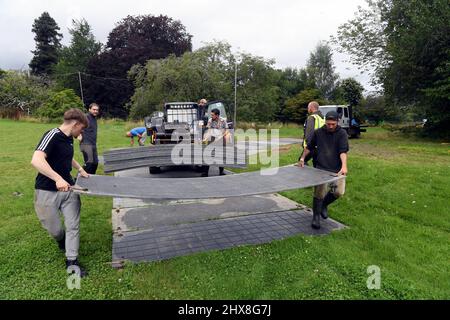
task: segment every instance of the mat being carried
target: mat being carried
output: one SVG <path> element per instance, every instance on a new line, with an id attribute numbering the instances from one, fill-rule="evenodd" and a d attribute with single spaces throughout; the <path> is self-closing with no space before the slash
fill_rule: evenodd
<path id="1" fill-rule="evenodd" d="M 78 177 L 76 186 L 73 190 L 78 193 L 90 195 L 145 199 L 203 199 L 236 197 L 249 195 L 266 194 L 295 189 L 305 188 L 328 183 L 345 178 L 344 176 L 337 176 L 333 173 L 309 167 L 302 168 L 292 165 L 283 167 L 232 175 L 203 178 L 150 178 L 128 177 L 119 177 L 92 175 L 88 178 Z"/>

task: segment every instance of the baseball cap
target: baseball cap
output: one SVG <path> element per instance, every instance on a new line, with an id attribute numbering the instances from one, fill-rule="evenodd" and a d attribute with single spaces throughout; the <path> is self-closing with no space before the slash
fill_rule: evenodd
<path id="1" fill-rule="evenodd" d="M 335 111 L 329 111 L 326 115 L 325 119 L 327 120 L 331 120 L 338 121 L 338 119 L 339 117 L 337 112 Z"/>

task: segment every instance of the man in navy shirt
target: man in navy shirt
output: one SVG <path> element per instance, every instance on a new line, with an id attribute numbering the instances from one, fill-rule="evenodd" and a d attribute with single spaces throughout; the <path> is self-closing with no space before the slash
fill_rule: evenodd
<path id="1" fill-rule="evenodd" d="M 89 107 L 89 112 L 87 113 L 87 117 L 89 125 L 83 132 L 83 134 L 79 136 L 80 142 L 80 149 L 83 155 L 84 161 L 84 165 L 83 167 L 87 173 L 91 174 L 95 174 L 98 166 L 97 140 L 97 118 L 99 114 L 99 106 L 95 103 L 91 103 Z"/>
<path id="2" fill-rule="evenodd" d="M 335 173 L 339 176 L 341 175 L 346 176 L 348 171 L 347 166 L 347 154 L 349 149 L 347 132 L 338 125 L 339 115 L 334 111 L 329 111 L 326 116 L 325 125 L 315 131 L 304 152 L 299 161 L 299 166 L 304 167 L 305 159 L 312 150 L 316 149 L 316 163 L 313 165 L 317 168 Z M 345 193 L 345 178 L 342 178 L 328 185 L 326 184 L 314 187 L 313 210 L 313 216 L 312 227 L 316 229 L 320 229 L 320 216 L 325 219 L 329 218 L 327 210 L 328 205 L 335 201 Z M 327 193 L 329 187 L 331 190 Z"/>
<path id="3" fill-rule="evenodd" d="M 57 242 L 61 250 L 65 251 L 66 257 L 66 267 L 71 269 L 78 268 L 81 277 L 85 275 L 85 271 L 80 268 L 78 261 L 79 239 L 80 206 L 81 206 L 79 195 L 71 191 L 74 181 L 71 175 L 72 166 L 84 177 L 89 176 L 86 172 L 74 158 L 73 137 L 77 138 L 88 125 L 88 121 L 84 113 L 78 109 L 70 109 L 64 113 L 64 121 L 61 126 L 48 131 L 43 135 L 34 152 L 31 162 L 32 166 L 37 169 L 38 173 L 35 183 L 35 190 L 34 205 L 36 213 L 42 225 Z M 62 226 L 60 218 L 60 211 L 64 217 L 65 231 Z"/>

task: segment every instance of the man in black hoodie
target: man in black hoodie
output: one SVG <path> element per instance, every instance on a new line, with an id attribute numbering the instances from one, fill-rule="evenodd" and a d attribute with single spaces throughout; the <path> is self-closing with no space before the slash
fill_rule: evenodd
<path id="1" fill-rule="evenodd" d="M 338 125 L 339 116 L 336 112 L 332 111 L 327 113 L 326 117 L 325 126 L 315 131 L 304 152 L 299 161 L 299 166 L 304 168 L 305 159 L 312 150 L 316 149 L 316 160 L 315 167 L 317 168 L 335 173 L 339 176 L 341 175 L 346 176 L 348 171 L 347 166 L 347 154 L 349 149 L 347 132 Z M 345 178 L 341 178 L 335 182 L 314 187 L 313 210 L 313 216 L 312 227 L 316 229 L 320 229 L 320 216 L 326 220 L 328 217 L 327 209 L 329 205 L 345 193 Z M 327 190 L 330 186 L 330 191 Z"/>

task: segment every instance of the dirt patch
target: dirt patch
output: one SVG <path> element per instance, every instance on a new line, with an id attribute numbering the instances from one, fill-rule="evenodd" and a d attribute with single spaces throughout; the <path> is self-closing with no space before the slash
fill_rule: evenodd
<path id="1" fill-rule="evenodd" d="M 278 149 L 279 153 L 287 153 L 291 151 L 292 147 L 292 145 L 282 145 L 284 146 L 280 146 Z"/>
<path id="2" fill-rule="evenodd" d="M 350 146 L 350 153 L 352 154 L 356 154 L 369 157 L 384 159 L 388 159 L 386 160 L 397 158 L 398 154 L 392 150 L 380 146 L 367 144 L 356 144 Z"/>
<path id="3" fill-rule="evenodd" d="M 396 162 L 401 161 L 405 163 L 417 164 L 424 163 L 430 163 L 430 162 L 442 164 L 449 164 L 449 158 L 447 155 L 439 154 L 431 154 L 428 152 L 421 152 L 420 149 L 416 150 L 396 145 L 392 146 L 383 146 L 367 143 L 358 143 L 350 145 L 350 158 L 352 153 L 353 154 L 370 158 L 377 160 L 394 161 Z"/>

